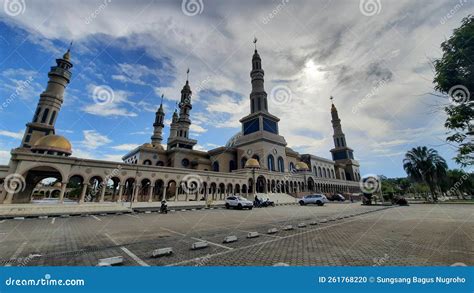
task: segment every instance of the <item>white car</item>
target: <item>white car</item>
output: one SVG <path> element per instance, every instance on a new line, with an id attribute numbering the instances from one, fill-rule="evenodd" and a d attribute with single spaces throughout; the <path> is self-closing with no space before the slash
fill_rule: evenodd
<path id="1" fill-rule="evenodd" d="M 253 207 L 253 202 L 246 199 L 246 198 L 239 196 L 231 196 L 227 197 L 225 202 L 225 206 L 228 210 L 231 207 L 239 209 L 248 208 L 250 211 Z"/>
<path id="2" fill-rule="evenodd" d="M 313 195 L 309 195 L 305 196 L 299 200 L 299 204 L 303 206 L 303 205 L 310 204 L 315 204 L 319 206 L 323 206 L 328 200 L 325 195 L 321 194 L 311 194 Z"/>

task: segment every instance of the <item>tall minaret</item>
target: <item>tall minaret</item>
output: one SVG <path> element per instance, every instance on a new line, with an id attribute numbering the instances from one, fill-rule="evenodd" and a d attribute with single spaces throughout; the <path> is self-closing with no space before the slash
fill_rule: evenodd
<path id="1" fill-rule="evenodd" d="M 353 149 L 349 148 L 346 143 L 345 135 L 342 130 L 341 121 L 339 117 L 338 112 L 333 102 L 332 102 L 331 111 L 332 122 L 332 126 L 334 131 L 333 138 L 335 147 L 330 150 L 333 159 L 336 163 L 336 178 L 345 180 L 356 181 L 360 179 L 359 163 L 354 158 Z M 331 102 L 335 98 L 331 97 Z"/>
<path id="2" fill-rule="evenodd" d="M 164 120 L 165 114 L 163 108 L 163 94 L 161 97 L 161 102 L 159 108 L 156 113 L 155 117 L 155 121 L 153 125 L 154 129 L 153 135 L 151 137 L 151 142 L 154 147 L 161 145 L 162 139 L 163 139 L 162 134 L 162 133 L 164 126 Z"/>
<path id="3" fill-rule="evenodd" d="M 49 79 L 46 90 L 40 94 L 40 98 L 34 115 L 32 121 L 27 124 L 21 146 L 29 149 L 38 139 L 44 136 L 55 133 L 54 125 L 63 102 L 64 93 L 66 87 L 70 81 L 72 75 L 70 71 L 73 65 L 70 61 L 70 47 L 61 59 L 56 59 L 57 66 L 52 66 L 48 75 Z"/>
<path id="4" fill-rule="evenodd" d="M 178 136 L 186 138 L 190 137 L 189 136 L 189 129 L 191 124 L 190 115 L 190 110 L 192 109 L 191 98 L 192 92 L 189 85 L 189 68 L 187 71 L 187 77 L 186 82 L 181 91 L 181 99 L 179 105 L 180 112 L 179 117 L 178 123 L 179 122 Z"/>
<path id="5" fill-rule="evenodd" d="M 262 68 L 262 64 L 261 59 L 258 53 L 256 45 L 257 40 L 255 37 L 254 42 L 255 46 L 255 50 L 252 59 L 252 69 L 250 74 L 251 78 L 252 90 L 250 95 L 251 105 L 251 113 L 254 113 L 260 111 L 268 112 L 268 108 L 267 95 L 264 88 L 264 71 Z"/>
<path id="6" fill-rule="evenodd" d="M 332 119 L 331 121 L 334 132 L 333 137 L 335 148 L 337 149 L 341 148 L 346 147 L 346 144 L 345 135 L 342 130 L 341 121 L 338 115 L 338 112 L 333 102 L 331 108 L 331 113 Z M 334 99 L 331 95 L 331 102 Z"/>

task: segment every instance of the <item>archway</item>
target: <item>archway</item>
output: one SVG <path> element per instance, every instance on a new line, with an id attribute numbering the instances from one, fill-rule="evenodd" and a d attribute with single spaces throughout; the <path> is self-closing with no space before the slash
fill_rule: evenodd
<path id="1" fill-rule="evenodd" d="M 163 200 L 164 185 L 164 181 L 160 179 L 159 179 L 155 181 L 155 182 L 153 190 L 153 194 L 152 201 L 159 201 Z"/>
<path id="2" fill-rule="evenodd" d="M 307 183 L 308 187 L 308 191 L 314 192 L 315 190 L 315 186 L 313 178 L 309 177 L 311 178 L 308 178 L 308 182 Z"/>
<path id="3" fill-rule="evenodd" d="M 99 200 L 102 190 L 104 187 L 103 179 L 99 176 L 94 176 L 89 179 L 89 187 L 87 191 L 86 195 L 84 198 L 84 202 L 94 202 L 99 201 Z"/>
<path id="4" fill-rule="evenodd" d="M 266 193 L 266 190 L 267 184 L 266 180 L 264 176 L 261 175 L 257 178 L 256 183 L 256 189 L 257 193 Z"/>

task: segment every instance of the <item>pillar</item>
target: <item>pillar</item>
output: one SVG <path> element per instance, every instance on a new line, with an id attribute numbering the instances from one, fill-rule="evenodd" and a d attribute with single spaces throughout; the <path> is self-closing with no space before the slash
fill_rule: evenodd
<path id="1" fill-rule="evenodd" d="M 166 188 L 163 184 L 162 200 L 166 200 L 166 196 L 167 186 Z"/>
<path id="2" fill-rule="evenodd" d="M 61 189 L 59 197 L 59 202 L 62 203 L 64 202 L 64 197 L 67 185 L 67 182 L 62 182 Z"/>
<path id="3" fill-rule="evenodd" d="M 133 202 L 138 202 L 138 197 L 139 191 L 141 187 L 140 185 L 135 185 L 135 187 L 133 193 Z"/>
<path id="4" fill-rule="evenodd" d="M 149 188 L 149 197 L 148 202 L 152 202 L 153 200 L 153 193 L 154 187 L 152 184 Z"/>
<path id="5" fill-rule="evenodd" d="M 104 202 L 105 194 L 107 185 L 106 187 L 106 183 L 105 185 L 104 183 L 101 189 L 100 199 L 99 201 L 100 203 Z"/>
<path id="6" fill-rule="evenodd" d="M 174 201 L 177 202 L 178 200 L 178 194 L 179 188 L 177 184 L 176 183 L 175 190 L 175 196 Z"/>
<path id="7" fill-rule="evenodd" d="M 87 183 L 83 183 L 83 185 L 79 201 L 79 205 L 80 204 L 84 203 L 84 199 L 86 194 L 87 189 L 89 184 Z"/>

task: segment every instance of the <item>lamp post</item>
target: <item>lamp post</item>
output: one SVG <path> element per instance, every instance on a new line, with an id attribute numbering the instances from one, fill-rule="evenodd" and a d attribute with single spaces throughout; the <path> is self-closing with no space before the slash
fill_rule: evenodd
<path id="1" fill-rule="evenodd" d="M 255 171 L 258 169 L 260 169 L 260 165 L 258 161 L 256 159 L 252 158 L 247 160 L 244 167 L 252 170 L 253 182 L 252 190 L 253 194 L 253 197 L 255 197 L 256 193 L 256 186 Z"/>

